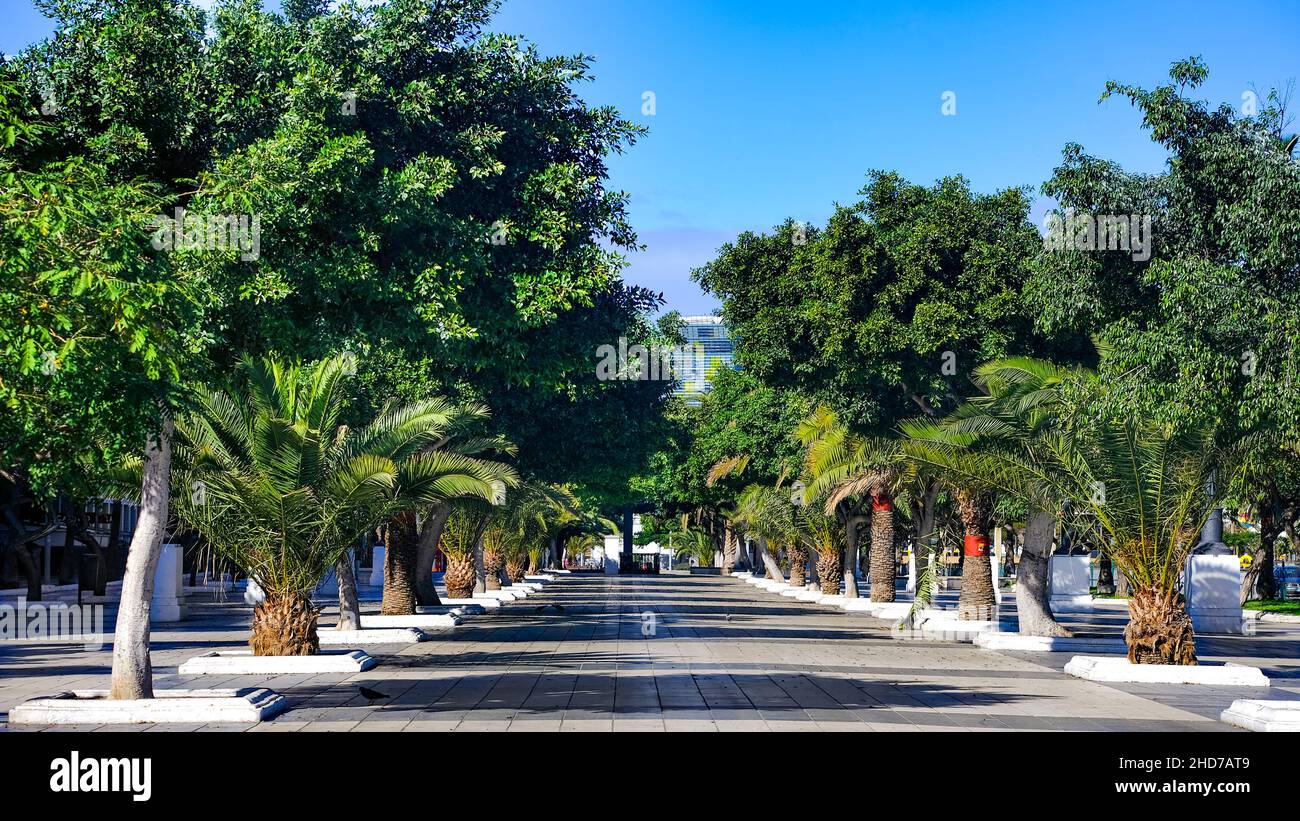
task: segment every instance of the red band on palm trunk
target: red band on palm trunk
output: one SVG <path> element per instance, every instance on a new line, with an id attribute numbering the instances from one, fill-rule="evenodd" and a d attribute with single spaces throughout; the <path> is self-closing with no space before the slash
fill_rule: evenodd
<path id="1" fill-rule="evenodd" d="M 987 537 L 983 536 L 978 536 L 966 535 L 964 538 L 964 555 L 969 557 L 973 556 L 977 557 L 989 555 L 989 546 Z"/>
<path id="2" fill-rule="evenodd" d="M 881 497 L 877 498 L 873 497 L 872 502 L 872 506 L 873 510 L 887 511 L 892 509 L 892 500 L 887 497 Z"/>

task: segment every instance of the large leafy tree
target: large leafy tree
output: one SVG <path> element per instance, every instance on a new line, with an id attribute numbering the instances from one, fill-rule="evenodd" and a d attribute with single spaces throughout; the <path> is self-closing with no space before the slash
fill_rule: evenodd
<path id="1" fill-rule="evenodd" d="M 569 348 L 559 361 L 545 349 L 578 313 L 606 300 L 625 301 L 618 251 L 635 243 L 624 217 L 625 196 L 606 187 L 606 159 L 632 143 L 639 131 L 610 109 L 585 106 L 574 87 L 590 75 L 587 57 L 547 58 L 519 39 L 486 33 L 492 0 L 401 0 L 379 5 L 292 3 L 281 18 L 254 0 L 228 0 L 208 20 L 201 10 L 177 0 L 49 0 L 41 5 L 57 21 L 54 37 L 27 50 L 16 62 L 31 105 L 45 105 L 54 137 L 28 149 L 33 163 L 83 158 L 101 168 L 110 186 L 141 176 L 157 189 L 157 211 L 258 217 L 257 254 L 171 253 L 169 262 L 202 296 L 202 323 L 187 337 L 229 371 L 244 356 L 284 350 L 308 360 L 350 350 L 368 367 L 404 375 L 408 400 L 459 391 L 489 371 L 506 373 L 478 401 L 523 389 L 565 398 L 580 395 L 569 388 L 592 363 Z M 144 588 L 131 587 L 118 644 L 123 693 L 147 693 L 147 586 L 165 520 L 169 441 L 158 440 L 145 521 L 159 524 L 139 531 Z M 358 422 L 394 393 L 380 373 L 371 376 L 373 406 L 360 408 Z M 632 324 L 635 311 L 605 312 L 617 328 Z M 179 377 L 201 380 L 201 370 L 176 364 Z M 654 413 L 654 396 L 640 407 Z"/>
<path id="2" fill-rule="evenodd" d="M 1172 65 L 1169 83 L 1150 89 L 1114 82 L 1108 84 L 1103 98 L 1126 99 L 1142 113 L 1144 126 L 1170 156 L 1162 174 L 1137 175 L 1071 144 L 1045 190 L 1075 214 L 1133 214 L 1150 216 L 1152 247 L 1149 260 L 1121 252 L 1064 250 L 1040 253 L 1025 294 L 1043 333 L 1085 333 L 1097 336 L 1102 353 L 1099 370 L 1110 405 L 1120 411 L 1190 429 L 1212 426 L 1219 444 L 1246 449 L 1251 466 L 1237 490 L 1240 500 L 1257 508 L 1276 538 L 1279 514 L 1300 499 L 1293 466 L 1300 457 L 1300 192 L 1300 165 L 1292 154 L 1296 142 L 1286 136 L 1286 98 L 1273 92 L 1256 116 L 1242 116 L 1227 104 L 1213 107 L 1193 94 L 1209 75 L 1206 66 L 1195 57 Z M 1271 567 L 1272 538 L 1264 540 L 1257 565 Z"/>

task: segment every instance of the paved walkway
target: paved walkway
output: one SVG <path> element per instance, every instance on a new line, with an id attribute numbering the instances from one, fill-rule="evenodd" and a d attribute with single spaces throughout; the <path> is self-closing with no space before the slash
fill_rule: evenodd
<path id="1" fill-rule="evenodd" d="M 905 642 L 890 638 L 886 622 L 783 598 L 728 578 L 671 575 L 612 577 L 574 575 L 549 585 L 544 592 L 441 633 L 432 642 L 367 649 L 382 662 L 369 672 L 347 675 L 261 677 L 177 676 L 176 665 L 204 649 L 239 646 L 246 640 L 247 607 L 214 600 L 192 606 L 193 618 L 178 629 L 155 631 L 153 654 L 157 687 L 268 686 L 288 696 L 291 709 L 261 725 L 211 725 L 200 729 L 275 731 L 827 730 L 843 731 L 998 730 L 1232 730 L 1215 719 L 1237 697 L 1300 698 L 1300 631 L 1267 625 L 1257 637 L 1208 641 L 1201 653 L 1263 664 L 1281 685 L 1266 689 L 1110 686 L 1068 678 L 1060 672 L 1069 654 L 1005 654 L 949 642 Z M 13 704 L 34 695 L 106 685 L 111 652 L 48 645 L 0 645 L 0 721 Z M 359 694 L 359 684 L 389 696 L 372 704 Z M 196 726 L 142 725 L 142 731 L 193 730 Z"/>

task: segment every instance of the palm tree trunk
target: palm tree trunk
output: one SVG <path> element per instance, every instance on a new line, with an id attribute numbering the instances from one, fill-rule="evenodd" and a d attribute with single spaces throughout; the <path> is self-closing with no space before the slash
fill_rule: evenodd
<path id="1" fill-rule="evenodd" d="M 360 613 L 356 582 L 350 552 L 345 552 L 335 564 L 335 573 L 338 584 L 339 616 L 337 630 L 360 630 Z"/>
<path id="2" fill-rule="evenodd" d="M 775 581 L 784 581 L 784 575 L 781 570 L 779 564 L 769 551 L 766 540 L 760 537 L 756 540 L 760 557 L 769 578 Z"/>
<path id="3" fill-rule="evenodd" d="M 490 591 L 501 589 L 501 575 L 504 559 L 496 549 L 483 548 L 483 561 L 486 589 Z"/>
<path id="4" fill-rule="evenodd" d="M 935 521 L 935 511 L 939 490 L 939 482 L 931 480 L 927 485 L 919 505 L 914 502 L 913 507 L 914 519 L 917 523 L 915 541 L 913 545 L 913 565 L 918 576 L 927 567 L 931 557 L 930 540 L 934 531 Z M 913 593 L 919 594 L 918 578 L 915 576 L 908 581 Z"/>
<path id="5" fill-rule="evenodd" d="M 418 535 L 416 531 L 416 517 L 414 512 L 407 511 L 394 516 L 387 526 L 387 536 L 385 556 L 383 597 L 380 611 L 381 615 L 414 615 L 417 598 L 415 582 L 415 567 L 418 550 Z"/>
<path id="6" fill-rule="evenodd" d="M 447 566 L 444 576 L 444 583 L 448 598 L 452 599 L 473 598 L 476 576 L 473 555 L 468 555 L 447 556 Z"/>
<path id="7" fill-rule="evenodd" d="M 808 558 L 806 548 L 799 544 L 792 544 L 787 547 L 787 560 L 789 564 L 789 582 L 792 586 L 801 587 L 806 586 L 806 566 Z"/>
<path id="8" fill-rule="evenodd" d="M 841 579 L 841 551 L 836 548 L 818 552 L 817 571 L 821 592 L 825 595 L 840 595 Z"/>
<path id="9" fill-rule="evenodd" d="M 1050 609 L 1048 581 L 1048 570 L 1056 524 L 1055 518 L 1052 513 L 1037 511 L 1029 514 L 1016 579 L 1016 599 L 1020 635 L 1036 636 L 1069 637 L 1072 633 L 1056 621 Z"/>
<path id="10" fill-rule="evenodd" d="M 1197 663 L 1192 622 L 1185 608 L 1183 597 L 1177 591 L 1166 591 L 1153 588 L 1135 589 L 1129 605 L 1130 621 L 1125 630 L 1129 661 L 1136 664 L 1168 664 L 1191 665 Z"/>
<path id="11" fill-rule="evenodd" d="M 895 598 L 897 566 L 894 542 L 894 514 L 892 498 L 882 493 L 872 498 L 870 560 L 871 602 L 893 602 Z"/>
<path id="12" fill-rule="evenodd" d="M 158 434 L 150 437 L 146 444 L 139 516 L 128 553 L 115 629 L 109 699 L 141 699 L 153 697 L 151 661 L 149 651 L 150 629 L 149 615 L 156 569 L 168 516 L 171 457 L 171 442 L 174 423 L 167 415 Z"/>
<path id="13" fill-rule="evenodd" d="M 441 604 L 432 576 L 438 546 L 442 530 L 451 512 L 451 504 L 441 503 L 434 506 L 424 520 L 419 539 L 416 564 L 416 577 L 415 581 L 418 604 L 436 606 Z"/>
<path id="14" fill-rule="evenodd" d="M 524 578 L 527 572 L 527 557 L 514 557 L 506 559 L 505 566 L 505 573 L 511 584 L 518 584 L 524 581 Z"/>
<path id="15" fill-rule="evenodd" d="M 992 582 L 988 534 L 991 528 L 992 499 L 983 493 L 962 489 L 957 493 L 960 512 L 965 531 L 963 568 L 957 615 L 960 620 L 988 620 L 994 618 L 995 598 Z"/>
<path id="16" fill-rule="evenodd" d="M 265 600 L 254 608 L 251 636 L 249 642 L 255 656 L 289 656 L 314 655 L 319 653 L 319 641 L 317 630 L 319 611 L 311 602 L 309 595 L 295 592 L 268 592 Z"/>
<path id="17" fill-rule="evenodd" d="M 865 522 L 863 517 L 849 513 L 845 517 L 845 545 L 842 574 L 844 581 L 844 595 L 849 598 L 858 598 L 859 592 L 857 581 L 857 577 L 859 546 L 859 526 Z"/>

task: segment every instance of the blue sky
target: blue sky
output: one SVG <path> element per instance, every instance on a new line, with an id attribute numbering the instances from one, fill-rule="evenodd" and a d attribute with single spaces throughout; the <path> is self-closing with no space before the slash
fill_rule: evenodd
<path id="1" fill-rule="evenodd" d="M 669 308 L 705 314 L 718 304 L 689 280 L 689 272 L 742 230 L 766 230 L 788 217 L 820 224 L 838 202 L 852 202 L 870 168 L 895 169 L 917 183 L 960 172 L 981 192 L 1017 185 L 1038 186 L 1049 176 L 1065 143 L 1074 141 L 1133 170 L 1158 171 L 1164 156 L 1140 128 L 1140 118 L 1125 101 L 1096 102 L 1108 78 L 1148 85 L 1162 81 L 1172 60 L 1201 54 L 1212 72 L 1203 96 L 1237 105 L 1252 86 L 1262 91 L 1300 76 L 1300 10 L 1294 0 L 1225 3 L 831 2 L 824 0 L 505 0 L 492 28 L 529 37 L 545 53 L 585 53 L 594 57 L 597 79 L 581 90 L 589 103 L 613 105 L 651 131 L 634 149 L 611 162 L 613 186 L 631 193 L 631 216 L 646 250 L 633 256 L 625 278 L 666 293 Z M 11 53 L 48 33 L 51 25 L 24 0 L 3 0 L 8 24 L 0 34 L 0 50 Z M 956 93 L 956 116 L 942 115 L 943 92 Z M 645 91 L 655 93 L 655 115 L 641 114 Z"/>

